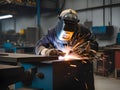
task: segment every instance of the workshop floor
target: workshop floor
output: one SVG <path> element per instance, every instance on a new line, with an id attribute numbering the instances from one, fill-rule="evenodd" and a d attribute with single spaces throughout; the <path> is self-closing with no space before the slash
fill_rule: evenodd
<path id="1" fill-rule="evenodd" d="M 95 80 L 95 90 L 120 90 L 120 79 L 116 79 L 112 77 L 111 79 L 111 77 L 107 77 L 96 75 L 94 76 Z M 30 89 L 19 89 L 22 90 L 32 90 Z M 9 90 L 13 90 L 15 89 L 11 89 Z"/>
<path id="2" fill-rule="evenodd" d="M 120 90 L 120 79 L 117 79 L 109 77 L 97 76 L 99 75 L 96 76 L 95 74 L 95 90 Z"/>

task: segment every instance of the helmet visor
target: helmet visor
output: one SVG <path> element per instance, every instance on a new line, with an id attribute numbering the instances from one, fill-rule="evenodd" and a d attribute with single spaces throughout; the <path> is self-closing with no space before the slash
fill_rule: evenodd
<path id="1" fill-rule="evenodd" d="M 65 23 L 64 28 L 65 31 L 70 31 L 75 32 L 75 31 L 77 27 L 77 23 L 76 23 L 72 21 L 65 20 L 64 23 Z"/>
<path id="2" fill-rule="evenodd" d="M 62 30 L 59 37 L 59 40 L 64 41 L 70 41 L 74 33 L 75 32 L 66 31 Z"/>
<path id="3" fill-rule="evenodd" d="M 59 35 L 59 39 L 63 41 L 70 41 L 73 35 L 76 30 L 76 24 L 74 22 L 68 21 L 62 21 L 64 22 L 63 25 L 62 29 Z"/>

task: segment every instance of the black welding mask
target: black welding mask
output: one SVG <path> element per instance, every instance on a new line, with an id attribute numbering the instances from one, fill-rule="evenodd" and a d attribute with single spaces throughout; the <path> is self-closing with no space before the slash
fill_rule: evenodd
<path id="1" fill-rule="evenodd" d="M 78 21 L 79 23 L 78 17 L 76 11 L 75 11 L 71 9 L 67 9 L 67 10 L 62 11 L 59 17 L 60 21 L 61 23 L 62 21 L 62 29 L 59 33 L 59 38 L 58 36 L 59 40 L 64 41 L 70 41 L 74 33 L 77 29 Z"/>

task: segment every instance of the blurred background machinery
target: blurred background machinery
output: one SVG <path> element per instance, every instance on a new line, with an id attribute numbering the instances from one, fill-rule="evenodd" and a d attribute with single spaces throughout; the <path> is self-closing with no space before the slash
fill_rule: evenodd
<path id="1" fill-rule="evenodd" d="M 37 29 L 32 27 L 32 29 L 30 26 L 29 28 L 25 29 L 27 30 L 21 29 L 18 33 L 13 30 L 9 30 L 5 32 L 0 33 L 0 47 L 5 49 L 5 52 L 19 52 L 30 53 L 34 53 L 34 46 L 37 41 L 36 36 L 37 38 L 38 33 L 39 34 Z"/>

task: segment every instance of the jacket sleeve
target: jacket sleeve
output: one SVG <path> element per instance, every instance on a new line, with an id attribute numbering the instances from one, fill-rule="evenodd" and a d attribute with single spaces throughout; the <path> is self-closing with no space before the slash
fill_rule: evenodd
<path id="1" fill-rule="evenodd" d="M 52 43 L 54 35 L 53 36 L 54 32 L 53 34 L 54 29 L 50 30 L 49 29 L 47 35 L 43 36 L 40 40 L 38 40 L 35 46 L 35 54 L 40 54 L 40 51 L 44 48 L 48 48 L 53 45 Z"/>

